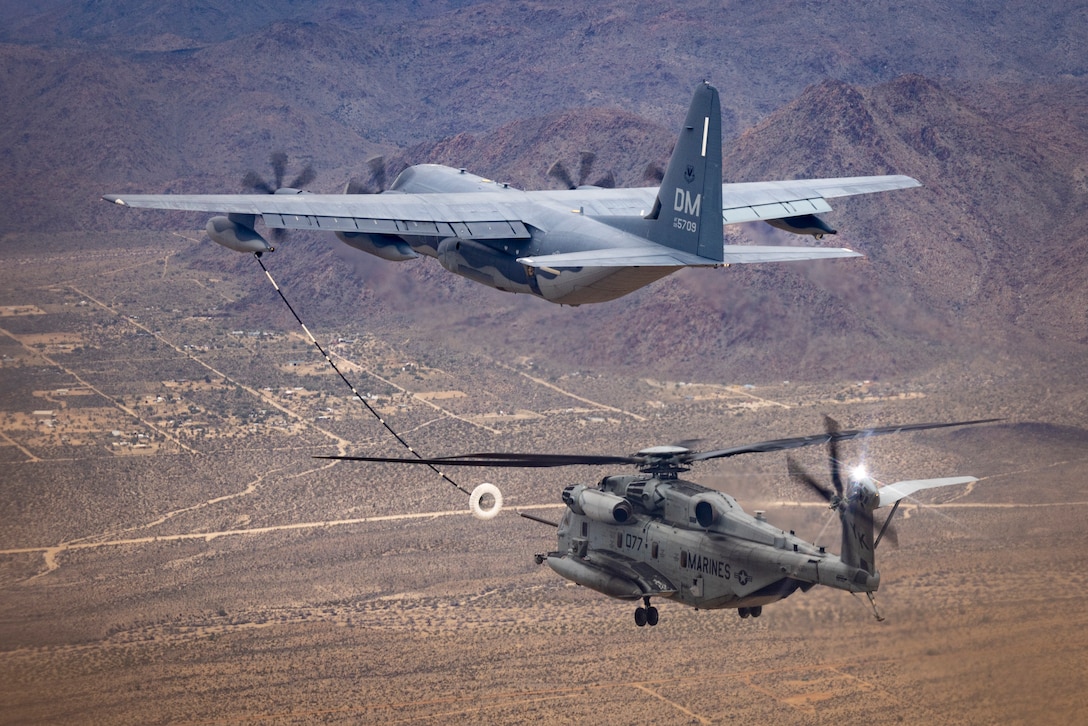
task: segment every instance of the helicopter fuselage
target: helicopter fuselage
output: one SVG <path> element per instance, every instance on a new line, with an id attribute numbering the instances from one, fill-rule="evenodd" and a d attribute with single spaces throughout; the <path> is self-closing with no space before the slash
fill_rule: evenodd
<path id="1" fill-rule="evenodd" d="M 745 512 L 732 496 L 668 475 L 607 476 L 594 488 L 578 485 L 565 488 L 563 498 L 568 507 L 558 526 L 558 550 L 539 557 L 561 576 L 609 596 L 630 600 L 653 597 L 670 599 L 699 609 L 760 608 L 818 584 L 855 592 L 873 592 L 879 587 L 879 574 L 848 565 L 837 556 L 767 522 L 760 511 L 753 516 Z"/>

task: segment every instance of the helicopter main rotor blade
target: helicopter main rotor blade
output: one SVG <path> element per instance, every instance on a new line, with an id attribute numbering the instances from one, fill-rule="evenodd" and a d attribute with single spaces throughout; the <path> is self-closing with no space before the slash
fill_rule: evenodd
<path id="1" fill-rule="evenodd" d="M 994 418 L 990 419 L 942 423 L 926 423 L 899 425 L 829 432 L 807 436 L 778 439 L 712 451 L 694 453 L 685 461 L 692 462 L 723 458 L 752 453 L 764 453 L 824 444 L 834 441 L 843 441 L 880 435 L 900 433 L 921 430 L 974 425 L 996 422 L 1003 419 Z"/>
<path id="2" fill-rule="evenodd" d="M 312 458 L 386 463 L 425 464 L 439 466 L 469 466 L 511 468 L 541 468 L 584 465 L 600 465 L 641 464 L 645 460 L 641 457 L 593 455 L 529 454 L 507 453 L 479 453 L 447 457 L 429 458 L 376 457 L 360 456 L 316 456 Z"/>
<path id="3" fill-rule="evenodd" d="M 513 468 L 543 468 L 568 466 L 649 465 L 658 459 L 654 456 L 647 454 L 633 456 L 544 454 L 486 452 L 433 458 L 414 458 L 326 455 L 313 457 L 321 459 L 411 464 Z M 1001 421 L 997 418 L 961 422 L 910 424 L 831 432 L 808 436 L 780 439 L 706 452 L 669 452 L 669 465 L 674 466 L 712 459 L 730 457 L 743 454 L 773 452 L 871 436 L 929 429 L 972 425 Z"/>
<path id="4" fill-rule="evenodd" d="M 835 437 L 841 432 L 841 428 L 836 420 L 825 414 L 824 417 L 825 429 L 829 437 L 828 446 L 828 453 L 830 476 L 835 491 L 840 497 L 844 495 L 844 490 L 839 452 L 838 439 Z"/>

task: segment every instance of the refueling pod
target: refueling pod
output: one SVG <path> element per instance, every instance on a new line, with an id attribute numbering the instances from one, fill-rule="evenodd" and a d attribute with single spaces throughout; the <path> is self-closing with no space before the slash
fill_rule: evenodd
<path id="1" fill-rule="evenodd" d="M 800 235 L 810 235 L 817 239 L 821 239 L 827 234 L 837 234 L 836 230 L 832 228 L 819 217 L 813 214 L 806 214 L 790 217 L 770 220 L 766 220 L 767 224 L 781 230 Z"/>
<path id="2" fill-rule="evenodd" d="M 254 215 L 213 216 L 206 224 L 206 232 L 213 241 L 222 246 L 239 252 L 250 253 L 260 253 L 273 251 L 273 247 L 258 233 L 253 229 Z"/>

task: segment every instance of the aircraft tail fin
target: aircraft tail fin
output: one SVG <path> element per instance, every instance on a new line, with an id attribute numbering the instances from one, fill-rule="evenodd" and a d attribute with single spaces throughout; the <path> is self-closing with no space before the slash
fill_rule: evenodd
<path id="1" fill-rule="evenodd" d="M 655 243 L 717 261 L 723 261 L 722 178 L 722 149 L 720 101 L 717 89 L 704 81 L 696 88 L 685 122 L 663 178 L 654 207 L 647 218 L 651 221 L 650 239 Z"/>
<path id="2" fill-rule="evenodd" d="M 873 511 L 875 503 L 864 489 L 864 484 L 860 485 L 854 484 L 852 493 L 841 504 L 840 514 L 842 521 L 842 535 L 840 557 L 844 563 L 873 575 L 877 573 L 875 561 L 875 528 Z M 869 488 L 875 489 L 870 482 Z"/>

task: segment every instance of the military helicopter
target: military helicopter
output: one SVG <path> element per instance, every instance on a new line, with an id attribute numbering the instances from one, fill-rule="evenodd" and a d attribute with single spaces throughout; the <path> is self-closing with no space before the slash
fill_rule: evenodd
<path id="1" fill-rule="evenodd" d="M 561 492 L 566 509 L 558 524 L 520 511 L 521 516 L 558 527 L 558 549 L 534 557 L 568 580 L 614 598 L 642 602 L 634 612 L 636 626 L 656 626 L 660 615 L 650 598 L 670 599 L 698 609 L 736 609 L 741 618 L 760 617 L 764 606 L 819 585 L 867 595 L 876 620 L 883 620 L 872 595 L 881 585 L 874 554 L 902 500 L 917 491 L 978 481 L 970 476 L 904 481 L 882 487 L 860 467 L 843 476 L 838 445 L 842 441 L 886 434 L 989 423 L 999 419 L 938 423 L 925 423 L 845 430 L 825 415 L 825 433 L 700 452 L 681 446 L 654 446 L 632 456 L 482 453 L 426 459 L 358 456 L 324 456 L 316 458 L 442 466 L 535 467 L 635 464 L 639 474 L 606 476 L 595 486 L 575 483 Z M 680 478 L 694 463 L 752 453 L 779 451 L 827 443 L 831 487 L 821 484 L 788 457 L 791 478 L 811 489 L 838 513 L 842 527 L 840 555 L 833 554 L 769 523 L 761 512 L 747 515 L 732 496 Z M 470 507 L 481 519 L 496 516 L 502 504 L 498 488 L 483 483 L 472 492 Z M 892 510 L 877 533 L 874 510 L 891 505 Z M 479 503 L 489 495 L 494 499 L 490 508 Z"/>

